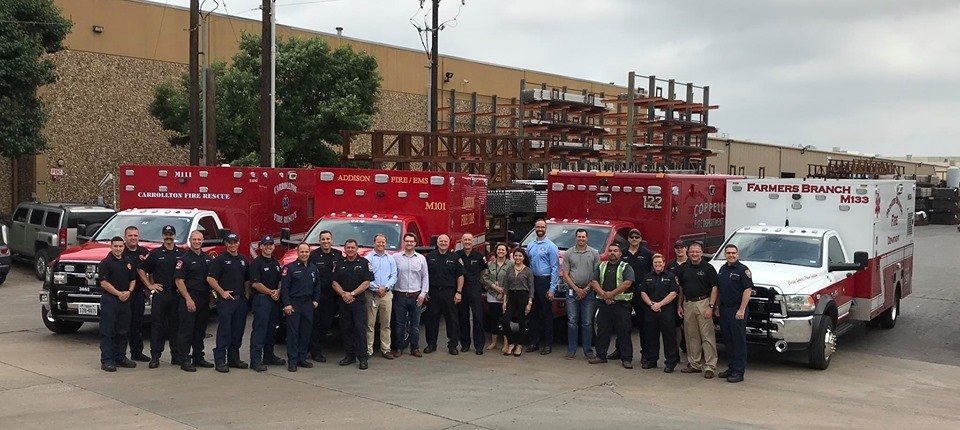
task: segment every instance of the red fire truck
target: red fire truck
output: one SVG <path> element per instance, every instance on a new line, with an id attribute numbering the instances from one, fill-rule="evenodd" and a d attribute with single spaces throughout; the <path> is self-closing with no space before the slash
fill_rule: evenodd
<path id="1" fill-rule="evenodd" d="M 318 246 L 320 232 L 326 230 L 331 232 L 337 245 L 350 238 L 357 240 L 363 255 L 371 251 L 375 234 L 384 234 L 387 238 L 387 251 L 391 253 L 401 250 L 402 238 L 407 232 L 416 235 L 422 251 L 435 245 L 436 238 L 442 234 L 449 234 L 453 247 L 463 233 L 473 233 L 476 246 L 485 247 L 487 177 L 480 175 L 442 172 L 386 171 L 360 169 L 313 169 L 315 211 L 319 218 L 307 234 L 294 237 L 286 243 L 307 242 L 313 247 Z M 295 261 L 296 252 L 291 249 L 283 259 L 284 264 Z"/>
<path id="2" fill-rule="evenodd" d="M 172 224 L 177 230 L 176 244 L 186 247 L 190 231 L 199 230 L 204 234 L 204 250 L 212 255 L 222 252 L 222 238 L 231 231 L 241 238 L 241 253 L 254 256 L 259 237 L 265 234 L 279 235 L 282 229 L 305 232 L 313 221 L 314 200 L 313 188 L 315 176 L 307 169 L 138 165 L 120 165 L 119 170 L 119 212 L 102 225 L 88 242 L 65 250 L 50 265 L 40 296 L 42 318 L 47 328 L 56 333 L 74 333 L 85 322 L 98 322 L 100 289 L 96 279 L 97 264 L 109 253 L 109 240 L 114 236 L 123 236 L 126 226 L 138 226 L 142 245 L 150 250 L 162 244 L 161 228 Z"/>
<path id="3" fill-rule="evenodd" d="M 726 181 L 731 176 L 657 173 L 594 172 L 552 171 L 548 177 L 547 222 L 547 235 L 562 251 L 575 246 L 575 230 L 582 228 L 588 231 L 588 245 L 598 250 L 604 259 L 608 244 L 615 242 L 627 243 L 628 232 L 635 227 L 641 231 L 646 245 L 651 251 L 661 253 L 669 259 L 674 257 L 672 245 L 677 240 L 703 242 L 705 254 L 714 252 L 724 239 L 725 201 Z M 554 306 L 555 314 L 563 316 L 567 287 L 561 280 Z M 535 239 L 535 232 L 531 231 L 520 244 L 524 246 Z"/>

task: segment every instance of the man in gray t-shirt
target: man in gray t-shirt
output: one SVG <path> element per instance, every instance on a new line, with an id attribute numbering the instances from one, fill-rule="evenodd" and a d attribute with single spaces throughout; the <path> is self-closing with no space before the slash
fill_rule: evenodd
<path id="1" fill-rule="evenodd" d="M 596 279 L 594 273 L 600 262 L 598 251 L 587 245 L 588 234 L 586 230 L 581 228 L 576 231 L 576 247 L 566 250 L 561 267 L 561 277 L 569 288 L 567 296 L 568 344 L 566 358 L 573 359 L 576 354 L 578 342 L 578 332 L 581 336 L 584 354 L 587 359 L 595 357 L 592 346 L 593 328 L 593 321 L 596 303 L 595 295 L 589 284 Z"/>

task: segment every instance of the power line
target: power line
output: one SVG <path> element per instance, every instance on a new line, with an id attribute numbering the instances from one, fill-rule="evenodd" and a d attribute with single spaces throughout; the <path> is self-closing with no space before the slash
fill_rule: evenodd
<path id="1" fill-rule="evenodd" d="M 169 0 L 166 0 L 163 8 L 161 14 L 161 18 L 156 39 L 155 47 L 153 55 L 153 58 L 157 58 L 156 57 L 158 50 L 164 22 L 165 14 L 169 6 Z"/>

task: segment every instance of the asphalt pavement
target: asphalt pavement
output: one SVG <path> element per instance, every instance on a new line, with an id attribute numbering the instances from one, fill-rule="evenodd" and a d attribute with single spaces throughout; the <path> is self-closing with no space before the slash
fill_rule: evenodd
<path id="1" fill-rule="evenodd" d="M 917 226 L 913 295 L 903 300 L 901 319 L 892 331 L 858 326 L 840 338 L 838 350 L 828 371 L 806 369 L 801 355 L 751 350 L 745 383 L 734 384 L 657 370 L 626 370 L 616 364 L 588 365 L 582 357 L 565 361 L 561 344 L 549 355 L 526 354 L 518 359 L 497 354 L 451 356 L 442 350 L 419 359 L 406 355 L 394 361 L 371 357 L 369 371 L 335 365 L 341 351 L 328 352 L 330 362 L 289 374 L 284 367 L 273 367 L 263 374 L 235 369 L 224 375 L 205 368 L 191 375 L 169 365 L 167 356 L 159 369 L 151 370 L 144 365 L 110 374 L 100 371 L 97 326 L 89 324 L 73 335 L 53 335 L 42 326 L 37 295 L 40 285 L 24 264 L 16 267 L 0 290 L 0 428 L 348 428 L 367 429 L 650 428 L 960 428 L 960 282 L 953 270 L 960 247 L 960 232 L 953 226 Z M 214 342 L 209 336 L 206 342 L 208 359 Z M 249 326 L 242 353 L 246 361 Z M 217 324 L 212 320 L 207 334 L 214 334 Z"/>

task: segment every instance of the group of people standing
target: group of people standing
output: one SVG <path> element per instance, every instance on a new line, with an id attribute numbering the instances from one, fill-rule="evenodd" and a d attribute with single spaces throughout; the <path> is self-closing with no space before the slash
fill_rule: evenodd
<path id="1" fill-rule="evenodd" d="M 745 365 L 745 313 L 752 286 L 750 270 L 737 261 L 737 250 L 732 245 L 725 250 L 727 261 L 719 273 L 702 259 L 702 243 L 675 243 L 676 259 L 669 262 L 643 247 L 640 230 L 630 230 L 626 246 L 615 242 L 607 246 L 607 261 L 601 261 L 600 252 L 587 245 L 588 231 L 576 230 L 576 247 L 566 250 L 562 264 L 557 246 L 546 235 L 546 221 L 535 222 L 536 237 L 525 249 L 496 245 L 490 257 L 475 249 L 473 235 L 462 235 L 459 250 L 453 251 L 448 235 L 438 236 L 435 250 L 425 255 L 416 252 L 417 236 L 404 234 L 401 252 L 386 254 L 386 236 L 376 235 L 372 252 L 360 257 L 356 240 L 345 240 L 342 252 L 333 247 L 333 235 L 322 231 L 316 250 L 303 242 L 297 246 L 297 260 L 282 267 L 274 254 L 275 244 L 271 236 L 261 237 L 258 256 L 251 261 L 239 254 L 239 238 L 232 233 L 225 238 L 226 251 L 213 259 L 202 251 L 202 232 L 191 232 L 187 251 L 174 246 L 175 228 L 163 227 L 163 245 L 150 252 L 139 246 L 136 226 L 111 240 L 111 253 L 100 264 L 98 272 L 101 289 L 101 368 L 113 372 L 118 367 L 136 367 L 135 361 L 149 362 L 149 368 L 157 368 L 166 342 L 170 344 L 172 363 L 191 373 L 199 366 L 227 373 L 232 368 L 264 371 L 268 365 L 286 365 L 290 372 L 326 361 L 322 344 L 338 314 L 345 353 L 340 365 L 359 363 L 359 369 L 368 369 L 370 356 L 377 352 L 385 359 L 399 358 L 406 352 L 417 358 L 437 350 L 440 318 L 445 319 L 448 354 L 499 349 L 505 355 L 520 356 L 525 353 L 551 354 L 553 342 L 553 305 L 561 278 L 569 288 L 566 299 L 568 338 L 566 359 L 574 359 L 579 346 L 591 365 L 619 359 L 624 368 L 633 368 L 632 326 L 640 325 L 641 368 L 656 368 L 662 339 L 665 372 L 672 373 L 679 362 L 677 343 L 681 327 L 686 338 L 688 364 L 681 372 L 716 376 L 717 354 L 712 314 L 718 308 L 723 337 L 730 355 L 730 368 L 718 375 L 732 382 L 742 381 Z M 135 345 L 147 290 L 153 293 L 150 357 Z M 212 364 L 204 359 L 204 340 L 212 290 L 217 296 L 218 326 Z M 283 314 L 286 318 L 287 360 L 274 355 L 274 330 Z M 247 314 L 253 311 L 249 364 L 239 359 Z M 425 348 L 420 349 L 420 316 L 425 315 Z M 609 354 L 610 339 L 616 334 L 616 349 Z M 128 340 L 132 357 L 125 357 Z"/>

